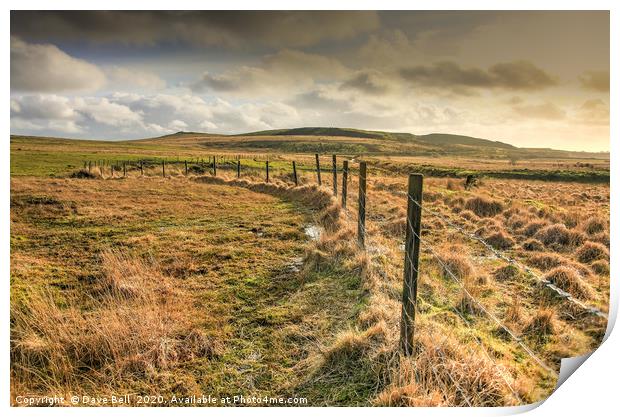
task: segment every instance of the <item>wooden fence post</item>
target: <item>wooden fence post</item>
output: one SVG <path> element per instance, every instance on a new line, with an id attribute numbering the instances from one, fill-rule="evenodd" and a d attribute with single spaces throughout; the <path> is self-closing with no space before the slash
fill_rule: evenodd
<path id="1" fill-rule="evenodd" d="M 143 160 L 141 160 L 140 163 L 140 168 L 141 176 L 145 175 L 144 174 L 143 167 Z"/>
<path id="2" fill-rule="evenodd" d="M 266 160 L 266 182 L 269 183 L 269 160 Z"/>
<path id="3" fill-rule="evenodd" d="M 319 157 L 319 153 L 315 154 L 316 163 L 316 167 L 318 184 L 320 186 L 322 185 L 321 176 L 320 166 Z"/>
<path id="4" fill-rule="evenodd" d="M 88 172 L 91 173 L 91 161 L 89 161 L 88 164 Z"/>
<path id="5" fill-rule="evenodd" d="M 240 160 L 239 158 L 237 161 L 237 178 L 240 178 L 240 169 L 241 165 Z"/>
<path id="6" fill-rule="evenodd" d="M 185 169 L 185 174 L 187 177 L 188 173 L 188 165 L 187 160 L 184 161 Z"/>
<path id="7" fill-rule="evenodd" d="M 217 176 L 217 171 L 216 160 L 216 156 L 213 156 L 213 175 L 216 176 Z"/>
<path id="8" fill-rule="evenodd" d="M 419 174 L 410 174 L 408 185 L 408 199 L 407 222 L 405 246 L 404 279 L 403 287 L 402 310 L 400 342 L 403 353 L 408 356 L 413 354 L 414 348 L 415 313 L 417 296 L 421 224 L 423 175 Z"/>
<path id="9" fill-rule="evenodd" d="M 126 177 L 126 162 L 123 162 L 123 177 Z"/>
<path id="10" fill-rule="evenodd" d="M 298 184 L 298 180 L 296 166 L 296 162 L 294 161 L 292 161 L 293 173 L 293 177 L 295 185 L 296 187 Z"/>
<path id="11" fill-rule="evenodd" d="M 111 174 L 111 178 L 114 178 L 114 166 L 112 163 L 110 166 Z"/>
<path id="12" fill-rule="evenodd" d="M 348 161 L 344 159 L 343 163 L 342 184 L 342 205 L 343 209 L 346 209 L 347 195 L 347 188 L 348 166 Z"/>
<path id="13" fill-rule="evenodd" d="M 166 176 L 165 174 L 165 160 L 162 160 L 162 177 L 166 178 L 164 177 Z"/>
<path id="14" fill-rule="evenodd" d="M 359 180 L 358 203 L 358 241 L 359 245 L 363 248 L 365 247 L 365 228 L 366 206 L 366 162 L 360 162 L 359 169 Z"/>
<path id="15" fill-rule="evenodd" d="M 333 194 L 336 198 L 337 194 L 337 159 L 335 154 L 333 154 L 332 157 L 332 161 L 333 181 Z"/>

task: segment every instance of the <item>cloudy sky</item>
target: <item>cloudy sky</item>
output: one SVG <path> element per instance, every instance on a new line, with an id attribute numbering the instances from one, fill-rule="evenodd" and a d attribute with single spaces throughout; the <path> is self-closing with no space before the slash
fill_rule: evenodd
<path id="1" fill-rule="evenodd" d="M 265 129 L 308 126 L 332 126 L 407 132 L 418 134 L 437 132 L 463 134 L 508 142 L 519 146 L 598 151 L 609 150 L 609 14 L 605 12 L 135 12 L 58 12 L 15 11 L 11 12 L 11 133 L 114 140 L 157 136 L 182 130 L 221 133 L 238 133 Z"/>

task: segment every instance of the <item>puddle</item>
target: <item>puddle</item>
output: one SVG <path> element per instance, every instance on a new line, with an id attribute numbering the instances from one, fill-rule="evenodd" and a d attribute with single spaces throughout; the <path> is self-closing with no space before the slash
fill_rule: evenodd
<path id="1" fill-rule="evenodd" d="M 318 226 L 314 225 L 308 225 L 304 227 L 304 231 L 307 236 L 312 240 L 317 241 L 320 237 L 322 232 L 322 228 Z"/>
<path id="2" fill-rule="evenodd" d="M 300 271 L 302 266 L 303 266 L 303 258 L 301 257 L 296 257 L 292 259 L 290 263 L 286 265 L 283 271 L 284 274 L 296 273 Z"/>

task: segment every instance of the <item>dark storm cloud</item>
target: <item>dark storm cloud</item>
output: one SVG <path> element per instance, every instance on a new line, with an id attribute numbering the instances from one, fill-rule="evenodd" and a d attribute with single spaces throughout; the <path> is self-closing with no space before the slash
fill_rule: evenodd
<path id="1" fill-rule="evenodd" d="M 438 62 L 430 66 L 417 66 L 404 68 L 400 70 L 401 77 L 411 82 L 427 86 L 453 88 L 465 87 L 474 88 L 502 88 L 516 90 L 538 90 L 557 85 L 557 79 L 528 61 L 516 61 L 505 63 L 499 63 L 492 66 L 487 70 L 479 68 L 465 68 L 454 62 Z"/>
<path id="2" fill-rule="evenodd" d="M 579 77 L 580 84 L 585 89 L 601 92 L 609 92 L 610 86 L 610 75 L 608 71 L 587 71 Z"/>
<path id="3" fill-rule="evenodd" d="M 382 74 L 376 71 L 362 71 L 342 84 L 340 88 L 344 90 L 356 90 L 369 95 L 384 95 L 389 91 L 389 87 L 385 79 L 382 78 Z"/>
<path id="4" fill-rule="evenodd" d="M 329 97 L 325 92 L 318 90 L 311 91 L 296 95 L 294 98 L 288 101 L 289 104 L 298 108 L 304 108 L 314 110 L 320 110 L 328 112 L 347 112 L 351 110 L 351 101 L 343 99 Z"/>
<path id="5" fill-rule="evenodd" d="M 376 12 L 369 11 L 335 12 L 314 11 L 308 12 L 278 11 L 253 12 L 247 11 L 57 11 L 12 11 L 11 16 L 11 34 L 30 40 L 40 40 L 110 42 L 125 44 L 147 45 L 163 41 L 178 41 L 201 45 L 241 46 L 247 43 L 279 47 L 288 46 L 310 46 L 325 40 L 344 40 L 378 28 L 380 21 Z"/>

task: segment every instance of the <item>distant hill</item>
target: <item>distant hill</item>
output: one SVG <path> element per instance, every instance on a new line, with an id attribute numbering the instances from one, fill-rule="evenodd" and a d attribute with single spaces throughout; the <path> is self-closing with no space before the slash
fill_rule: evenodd
<path id="1" fill-rule="evenodd" d="M 459 135 L 436 133 L 424 135 L 416 135 L 409 133 L 404 133 L 364 130 L 347 128 L 308 127 L 300 128 L 269 130 L 247 133 L 234 136 L 333 136 L 363 138 L 418 142 L 431 145 L 446 146 L 465 145 L 463 146 L 489 147 L 505 149 L 516 149 L 516 147 L 499 141 L 495 141 L 467 136 Z"/>

